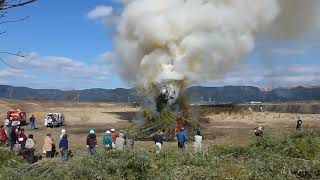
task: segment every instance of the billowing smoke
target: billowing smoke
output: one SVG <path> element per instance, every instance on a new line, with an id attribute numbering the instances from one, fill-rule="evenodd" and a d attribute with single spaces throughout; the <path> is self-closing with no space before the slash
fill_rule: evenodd
<path id="1" fill-rule="evenodd" d="M 172 102 L 177 98 L 182 84 L 201 83 L 206 81 L 220 78 L 243 60 L 245 56 L 253 50 L 255 46 L 255 34 L 262 30 L 276 18 L 280 11 L 280 7 L 277 0 L 131 0 L 127 2 L 121 15 L 118 27 L 118 35 L 116 39 L 117 45 L 117 50 L 121 60 L 121 73 L 127 80 L 139 86 L 152 83 L 159 84 L 164 87 L 163 90 L 170 88 L 174 89 Z"/>
<path id="2" fill-rule="evenodd" d="M 271 40 L 289 40 L 296 39 L 304 37 L 306 33 L 311 34 L 316 33 L 318 35 L 320 22 L 319 23 L 320 11 L 320 0 L 279 0 L 281 11 L 277 18 L 274 21 L 272 25 L 267 27 L 267 35 L 273 39 Z"/>

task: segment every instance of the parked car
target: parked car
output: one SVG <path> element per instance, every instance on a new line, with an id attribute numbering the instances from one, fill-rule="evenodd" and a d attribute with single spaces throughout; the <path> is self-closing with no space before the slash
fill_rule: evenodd
<path id="1" fill-rule="evenodd" d="M 51 127 L 50 128 L 62 126 L 64 123 L 65 118 L 63 113 L 48 113 L 48 114 L 44 121 L 44 125 L 47 127 Z"/>

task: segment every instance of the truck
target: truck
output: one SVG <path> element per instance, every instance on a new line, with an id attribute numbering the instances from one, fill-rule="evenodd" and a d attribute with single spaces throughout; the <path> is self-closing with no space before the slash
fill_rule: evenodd
<path id="1" fill-rule="evenodd" d="M 10 124 L 20 126 L 27 125 L 27 113 L 24 111 L 18 108 L 16 109 L 14 109 L 7 111 L 5 120 L 9 120 Z"/>
<path id="2" fill-rule="evenodd" d="M 63 113 L 48 113 L 48 114 L 44 120 L 44 123 L 45 127 L 49 128 L 58 127 L 63 125 L 65 120 L 65 117 Z"/>

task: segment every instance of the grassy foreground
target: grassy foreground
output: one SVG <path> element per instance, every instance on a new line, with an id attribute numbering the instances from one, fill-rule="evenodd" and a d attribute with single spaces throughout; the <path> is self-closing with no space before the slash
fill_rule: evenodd
<path id="1" fill-rule="evenodd" d="M 102 152 L 93 157 L 85 155 L 77 156 L 63 164 L 59 159 L 45 160 L 33 165 L 29 165 L 16 158 L 12 153 L 0 149 L 0 179 L 108 179 L 320 179 L 320 133 L 294 133 L 281 138 L 269 137 L 264 137 L 253 144 L 245 147 L 223 146 L 216 146 L 210 147 L 208 151 L 200 155 L 196 155 L 191 153 L 180 154 L 176 151 L 163 151 L 160 155 L 147 151 L 107 152 Z"/>

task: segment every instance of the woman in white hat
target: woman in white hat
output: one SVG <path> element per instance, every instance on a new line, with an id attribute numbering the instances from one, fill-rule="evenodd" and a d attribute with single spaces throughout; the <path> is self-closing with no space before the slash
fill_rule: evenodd
<path id="1" fill-rule="evenodd" d="M 65 133 L 66 135 L 66 130 L 64 129 L 61 130 L 60 141 L 63 137 Z"/>

